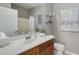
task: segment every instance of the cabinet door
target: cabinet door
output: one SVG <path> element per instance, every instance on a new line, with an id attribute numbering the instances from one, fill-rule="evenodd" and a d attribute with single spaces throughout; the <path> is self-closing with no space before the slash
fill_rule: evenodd
<path id="1" fill-rule="evenodd" d="M 50 40 L 40 45 L 39 46 L 39 50 L 41 51 L 47 48 L 48 46 L 53 45 L 53 40 Z"/>
<path id="2" fill-rule="evenodd" d="M 39 47 L 34 47 L 36 48 L 33 48 L 27 51 L 20 54 L 21 55 L 38 55 L 39 51 Z"/>
<path id="3" fill-rule="evenodd" d="M 51 45 L 47 47 L 47 48 L 43 50 L 38 54 L 43 55 L 53 55 L 54 50 L 53 45 Z"/>

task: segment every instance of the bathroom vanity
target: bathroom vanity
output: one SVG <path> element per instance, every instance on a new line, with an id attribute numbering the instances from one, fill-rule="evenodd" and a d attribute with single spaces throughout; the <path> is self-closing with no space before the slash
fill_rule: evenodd
<path id="1" fill-rule="evenodd" d="M 9 44 L 3 47 L 0 47 L 0 55 L 53 55 L 54 51 L 54 45 L 53 47 L 54 42 L 54 40 L 53 42 L 54 36 L 52 35 L 46 35 L 43 37 L 38 37 L 34 39 L 35 38 L 27 39 L 24 37 L 27 35 L 22 35 L 18 36 L 12 38 L 8 38 L 13 40 L 9 42 Z"/>
<path id="2" fill-rule="evenodd" d="M 53 42 L 54 44 L 53 39 L 52 39 L 48 41 L 47 41 L 44 43 L 30 49 L 20 54 L 23 55 L 53 55 L 54 51 L 54 49 Z"/>

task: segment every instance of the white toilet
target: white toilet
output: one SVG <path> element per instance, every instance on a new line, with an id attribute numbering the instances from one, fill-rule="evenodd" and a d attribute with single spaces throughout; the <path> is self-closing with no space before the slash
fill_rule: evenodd
<path id="1" fill-rule="evenodd" d="M 65 45 L 58 43 L 54 43 L 54 49 L 55 47 L 54 54 L 55 55 L 63 55 L 63 53 L 65 49 Z"/>

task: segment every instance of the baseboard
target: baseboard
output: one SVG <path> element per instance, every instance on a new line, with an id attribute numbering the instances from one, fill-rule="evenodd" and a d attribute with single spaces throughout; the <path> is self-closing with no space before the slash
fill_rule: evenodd
<path id="1" fill-rule="evenodd" d="M 77 55 L 79 54 L 66 50 L 64 53 L 67 55 Z"/>

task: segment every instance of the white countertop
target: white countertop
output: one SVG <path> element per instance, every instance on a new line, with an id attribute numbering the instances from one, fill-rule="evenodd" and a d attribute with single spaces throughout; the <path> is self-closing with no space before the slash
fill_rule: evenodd
<path id="1" fill-rule="evenodd" d="M 14 40 L 10 41 L 10 44 L 4 47 L 0 48 L 0 55 L 17 55 L 22 53 L 30 49 L 43 43 L 54 38 L 54 36 L 52 35 L 47 35 L 47 36 L 33 39 L 29 39 L 27 40 L 24 38 L 23 37 L 16 40 Z"/>

